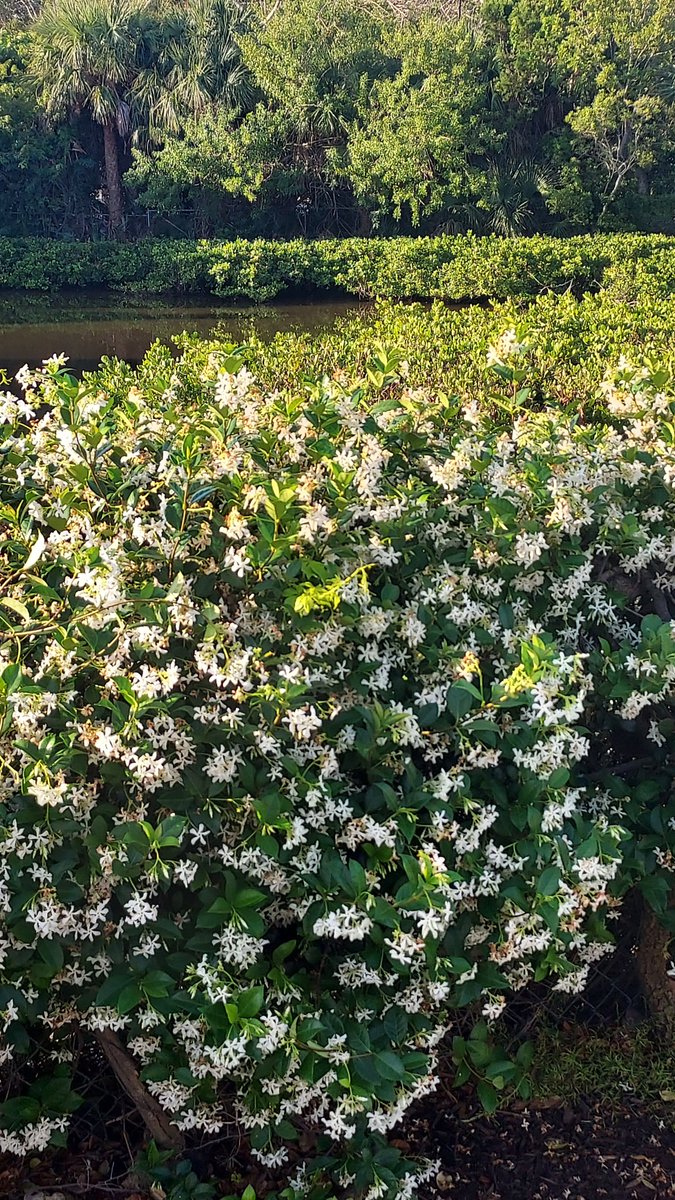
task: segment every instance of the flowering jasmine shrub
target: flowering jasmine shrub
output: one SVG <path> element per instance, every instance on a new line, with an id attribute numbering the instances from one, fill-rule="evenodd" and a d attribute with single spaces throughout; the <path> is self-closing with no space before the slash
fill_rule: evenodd
<path id="1" fill-rule="evenodd" d="M 0 810 L 0 1052 L 10 1095 L 1 1107 L 3 1149 L 25 1154 L 63 1135 L 74 1098 L 67 1075 L 74 1040 L 108 1036 L 140 1075 L 147 1095 L 177 1131 L 215 1134 L 234 1119 L 263 1165 L 286 1166 L 295 1195 L 409 1198 L 432 1168 L 407 1162 L 387 1139 L 413 1102 L 436 1088 L 439 1045 L 447 1038 L 460 1084 L 473 1080 L 488 1110 L 505 1087 L 527 1095 L 528 1048 L 511 1059 L 495 1049 L 501 1013 L 510 993 L 544 977 L 563 992 L 581 989 L 593 963 L 611 949 L 611 922 L 628 887 L 638 886 L 656 911 L 667 908 L 675 841 L 672 758 L 675 649 L 670 594 L 675 558 L 675 400 L 667 374 L 622 366 L 604 382 L 608 422 L 589 426 L 561 411 L 526 412 L 520 342 L 511 330 L 490 351 L 485 394 L 462 408 L 442 394 L 407 388 L 393 356 L 377 353 L 363 381 L 303 380 L 265 395 L 236 353 L 188 348 L 172 368 L 113 400 L 96 379 L 78 384 L 57 360 L 22 376 L 23 398 L 1 397 L 0 636 L 2 806 Z M 38 1039 L 43 1055 L 37 1080 L 23 1060 Z M 475 1013 L 472 1036 L 459 1036 L 462 1009 Z"/>

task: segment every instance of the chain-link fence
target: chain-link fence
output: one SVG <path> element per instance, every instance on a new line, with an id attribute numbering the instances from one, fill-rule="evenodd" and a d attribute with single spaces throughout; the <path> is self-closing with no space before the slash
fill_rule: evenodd
<path id="1" fill-rule="evenodd" d="M 636 960 L 640 912 L 637 899 L 628 897 L 614 930 L 614 949 L 591 966 L 586 985 L 579 993 L 569 993 L 556 989 L 552 979 L 533 985 L 514 994 L 507 1005 L 503 1018 L 510 1042 L 515 1043 L 536 1036 L 537 1030 L 544 1024 L 549 1028 L 569 1023 L 597 1030 L 623 1023 L 632 1025 L 648 1017 Z"/>

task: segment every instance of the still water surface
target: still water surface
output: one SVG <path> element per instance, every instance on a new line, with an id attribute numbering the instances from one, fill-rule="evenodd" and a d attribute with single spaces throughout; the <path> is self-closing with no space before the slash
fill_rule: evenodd
<path id="1" fill-rule="evenodd" d="M 331 328 L 340 317 L 368 311 L 368 306 L 353 300 L 240 307 L 217 303 L 212 297 L 171 301 L 132 299 L 88 292 L 34 296 L 0 291 L 0 366 L 11 375 L 25 363 L 34 368 L 52 354 L 67 354 L 71 368 L 77 372 L 95 369 L 103 356 L 117 357 L 134 364 L 139 362 L 150 345 L 157 340 L 169 342 L 172 336 L 183 331 L 209 335 L 218 330 L 226 341 L 241 342 L 254 331 L 262 337 L 273 337 L 276 332 L 289 330 L 312 331 Z"/>

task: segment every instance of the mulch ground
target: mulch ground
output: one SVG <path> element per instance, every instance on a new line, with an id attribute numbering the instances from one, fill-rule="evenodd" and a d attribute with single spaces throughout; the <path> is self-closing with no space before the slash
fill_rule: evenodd
<path id="1" fill-rule="evenodd" d="M 433 1185 L 427 1185 L 419 1200 L 675 1200 L 675 1103 L 648 1107 L 629 1098 L 621 1109 L 579 1102 L 573 1109 L 553 1100 L 513 1107 L 491 1118 L 466 1112 L 451 1102 L 446 1105 L 438 1101 L 417 1115 L 396 1142 L 403 1151 L 440 1159 L 441 1167 Z M 22 1164 L 0 1158 L 0 1200 L 150 1200 L 148 1193 L 137 1190 L 121 1170 L 123 1160 L 114 1153 L 97 1166 L 94 1149 L 85 1152 L 61 1153 Z M 209 1177 L 203 1149 L 194 1163 L 203 1179 Z M 263 1180 L 251 1177 L 259 1196 L 264 1200 Z M 223 1192 L 239 1190 L 222 1179 Z"/>
<path id="2" fill-rule="evenodd" d="M 504 1112 L 493 1118 L 481 1116 L 460 1122 L 452 1112 L 439 1111 L 437 1116 L 420 1120 L 421 1128 L 409 1134 L 412 1145 L 424 1143 L 428 1154 L 436 1152 L 442 1163 L 435 1188 L 420 1200 L 424 1200 L 521 1200 L 675 1200 L 675 1107 L 672 1103 L 652 1112 L 637 1103 L 628 1104 L 620 1111 L 610 1111 L 601 1105 L 577 1104 L 574 1109 L 553 1102 L 550 1106 L 537 1105 Z"/>

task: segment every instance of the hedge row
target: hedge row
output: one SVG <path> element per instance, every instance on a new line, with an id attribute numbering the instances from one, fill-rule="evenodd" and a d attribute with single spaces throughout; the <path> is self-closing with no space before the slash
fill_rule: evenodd
<path id="1" fill-rule="evenodd" d="M 548 289 L 585 292 L 613 282 L 629 293 L 645 279 L 648 284 L 670 294 L 668 280 L 675 276 L 675 239 L 660 235 L 618 235 L 561 239 L 541 237 L 510 240 L 469 236 L 425 238 L 361 239 L 286 242 L 234 240 L 229 242 L 149 240 L 132 244 L 67 242 L 44 239 L 0 239 L 0 287 L 40 290 L 92 286 L 153 293 L 182 292 L 209 292 L 223 298 L 265 301 L 290 291 L 328 290 L 367 297 L 470 299 L 530 296 Z"/>

